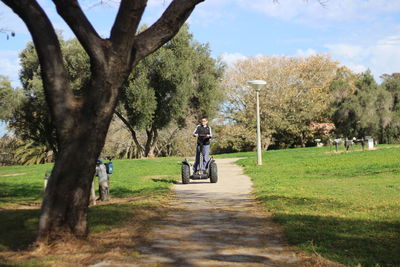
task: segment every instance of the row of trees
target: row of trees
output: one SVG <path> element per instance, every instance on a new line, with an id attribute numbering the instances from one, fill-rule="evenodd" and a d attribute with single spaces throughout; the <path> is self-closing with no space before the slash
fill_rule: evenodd
<path id="1" fill-rule="evenodd" d="M 400 91 L 400 74 L 382 75 L 383 82 L 378 86 L 373 77 L 369 71 L 358 75 L 343 71 L 338 73 L 338 77 L 332 82 L 331 88 L 333 92 L 337 94 L 332 104 L 333 109 L 332 120 L 335 124 L 337 128 L 337 133 L 346 137 L 357 137 L 372 136 L 381 143 L 391 143 L 398 142 L 400 137 L 400 105 L 399 101 Z"/>
<path id="2" fill-rule="evenodd" d="M 177 36 L 152 55 L 143 60 L 131 74 L 122 89 L 120 98 L 103 153 L 121 158 L 131 158 L 159 156 L 188 155 L 193 149 L 190 134 L 195 123 L 202 116 L 214 117 L 219 110 L 218 119 L 214 121 L 214 131 L 218 141 L 213 146 L 214 153 L 254 150 L 255 144 L 255 93 L 245 83 L 256 77 L 267 80 L 267 86 L 261 92 L 261 117 L 264 149 L 312 145 L 316 137 L 326 139 L 340 137 L 347 138 L 372 136 L 381 143 L 398 142 L 400 135 L 400 74 L 382 75 L 382 85 L 377 84 L 369 71 L 357 75 L 345 67 L 341 67 L 327 55 L 319 55 L 308 57 L 256 57 L 241 61 L 224 71 L 224 66 L 211 58 L 208 47 L 195 41 L 185 25 Z M 0 106 L 1 120 L 7 120 L 18 138 L 6 138 L 3 142 L 15 148 L 15 158 L 24 164 L 52 162 L 57 154 L 56 136 L 44 97 L 39 64 L 33 45 L 29 44 L 19 57 L 22 65 L 21 78 L 23 89 L 14 91 L 6 77 L 0 77 L 0 92 L 3 100 Z M 78 96 L 89 80 L 89 60 L 77 39 L 61 42 L 64 56 L 74 93 Z M 312 126 L 319 123 L 333 123 L 337 127 L 329 135 Z"/>
<path id="3" fill-rule="evenodd" d="M 214 117 L 219 110 L 218 120 L 214 120 L 214 131 L 218 141 L 213 146 L 214 153 L 254 150 L 255 133 L 255 94 L 245 82 L 256 77 L 267 81 L 267 86 L 261 92 L 261 117 L 264 149 L 313 145 L 315 138 L 325 139 L 340 137 L 347 138 L 372 136 L 381 143 L 392 143 L 398 141 L 400 134 L 400 74 L 382 75 L 382 85 L 377 84 L 369 71 L 357 75 L 345 67 L 341 67 L 327 55 L 319 55 L 308 57 L 256 57 L 241 61 L 224 71 L 224 66 L 211 58 L 208 46 L 195 41 L 185 25 L 178 35 L 156 52 L 138 64 L 122 88 L 120 98 L 103 153 L 123 158 L 182 155 L 190 154 L 193 150 L 190 135 L 193 125 L 202 116 Z M 23 86 L 22 90 L 13 90 L 6 77 L 0 77 L 0 93 L 3 100 L 0 106 L 0 119 L 9 121 L 9 127 L 14 130 L 19 141 L 8 138 L 3 143 L 9 142 L 15 148 L 15 157 L 23 164 L 51 162 L 57 154 L 56 136 L 45 100 L 38 61 L 33 45 L 29 44 L 20 56 L 22 70 L 20 75 Z M 61 42 L 64 56 L 74 94 L 79 96 L 89 79 L 89 59 L 77 39 Z M 320 123 L 333 123 L 337 127 L 329 135 L 321 133 L 320 129 L 311 126 Z"/>
<path id="4" fill-rule="evenodd" d="M 239 62 L 226 70 L 223 83 L 228 96 L 224 106 L 224 124 L 218 128 L 220 138 L 214 147 L 214 152 L 229 152 L 254 150 L 255 141 L 255 92 L 245 83 L 255 78 L 266 80 L 268 85 L 260 92 L 261 114 L 261 124 L 264 150 L 270 146 L 274 148 L 291 147 L 313 145 L 316 138 L 329 139 L 338 137 L 347 138 L 372 136 L 381 143 L 392 143 L 400 140 L 400 119 L 399 106 L 400 78 L 399 74 L 384 75 L 382 84 L 378 86 L 370 72 L 356 74 L 345 67 L 339 67 L 339 63 L 333 60 L 327 55 L 317 55 L 309 57 L 289 57 L 279 56 L 271 57 L 265 56 L 250 58 Z M 332 131 L 326 131 L 312 125 L 324 125 L 333 123 L 336 128 Z"/>

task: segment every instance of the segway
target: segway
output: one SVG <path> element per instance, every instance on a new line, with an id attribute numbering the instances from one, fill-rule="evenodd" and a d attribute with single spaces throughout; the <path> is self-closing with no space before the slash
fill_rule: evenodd
<path id="1" fill-rule="evenodd" d="M 190 181 L 190 179 L 195 180 L 199 180 L 210 179 L 211 184 L 212 183 L 217 183 L 218 179 L 217 165 L 214 159 L 211 157 L 205 169 L 206 169 L 204 173 L 199 172 L 203 169 L 203 145 L 200 145 L 200 155 L 199 162 L 198 171 L 195 173 L 192 172 L 192 166 L 193 166 L 186 158 L 182 163 L 181 171 L 182 179 L 182 183 L 187 185 Z M 202 136 L 204 135 L 200 135 L 198 136 Z"/>

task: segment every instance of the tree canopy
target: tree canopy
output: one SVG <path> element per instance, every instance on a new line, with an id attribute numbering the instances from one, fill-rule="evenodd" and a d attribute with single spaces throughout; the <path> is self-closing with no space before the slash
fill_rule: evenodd
<path id="1" fill-rule="evenodd" d="M 40 72 L 40 63 L 35 49 L 33 43 L 28 43 L 25 49 L 19 55 L 21 67 L 20 76 L 22 87 L 19 91 L 21 96 L 19 103 L 14 103 L 14 111 L 8 114 L 9 127 L 14 131 L 16 135 L 29 143 L 32 142 L 39 146 L 44 146 L 44 151 L 52 151 L 57 155 L 58 147 L 55 128 L 53 124 L 45 97 L 42 78 Z M 88 85 L 90 74 L 89 58 L 76 38 L 65 42 L 60 34 L 59 36 L 61 48 L 70 83 L 75 96 L 79 97 Z"/>
<path id="2" fill-rule="evenodd" d="M 147 140 L 144 146 L 136 142 L 144 152 L 144 157 L 153 154 L 154 147 L 157 142 L 159 131 L 171 124 L 176 124 L 179 129 L 186 125 L 186 118 L 191 117 L 200 118 L 204 116 L 212 117 L 216 112 L 223 96 L 223 92 L 219 86 L 219 79 L 222 75 L 223 68 L 211 57 L 208 46 L 195 41 L 189 31 L 188 25 L 184 25 L 176 36 L 157 51 L 142 61 L 131 74 L 127 82 L 123 87 L 121 95 L 121 107 L 126 115 L 126 122 L 132 130 L 145 130 L 147 134 Z M 137 138 L 134 132 L 133 139 Z"/>
<path id="3" fill-rule="evenodd" d="M 335 103 L 335 111 L 333 114 L 332 119 L 336 126 L 336 133 L 341 136 L 348 138 L 362 138 L 366 136 L 372 136 L 381 142 L 385 142 L 385 131 L 391 124 L 395 117 L 392 111 L 393 107 L 393 98 L 389 91 L 385 89 L 385 86 L 378 86 L 371 73 L 368 71 L 357 76 L 350 81 L 342 78 L 342 85 L 346 84 L 348 88 L 353 88 L 347 91 L 350 92 L 346 98 L 339 98 Z M 338 84 L 331 86 L 336 92 L 338 89 Z"/>
<path id="4" fill-rule="evenodd" d="M 0 75 L 0 121 L 9 121 L 12 116 L 21 99 L 21 96 L 20 91 L 13 88 L 10 81 L 6 76 Z"/>
<path id="5" fill-rule="evenodd" d="M 239 62 L 226 71 L 223 82 L 227 89 L 229 102 L 225 105 L 227 117 L 237 125 L 242 124 L 247 131 L 247 135 L 255 136 L 255 92 L 247 85 L 247 81 L 257 79 L 265 80 L 267 84 L 260 93 L 261 126 L 265 141 L 264 148 L 268 147 L 270 141 L 275 142 L 278 147 L 282 146 L 304 145 L 312 133 L 310 122 L 326 122 L 329 117 L 328 112 L 330 101 L 329 86 L 336 73 L 338 62 L 333 61 L 326 55 L 317 55 L 309 57 L 286 57 L 282 56 L 272 57 L 263 56 L 246 59 Z"/>

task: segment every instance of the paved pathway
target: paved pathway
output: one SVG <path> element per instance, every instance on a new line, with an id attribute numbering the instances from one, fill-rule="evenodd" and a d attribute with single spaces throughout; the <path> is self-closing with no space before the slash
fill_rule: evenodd
<path id="1" fill-rule="evenodd" d="M 219 182 L 212 185 L 209 180 L 193 181 L 188 185 L 176 184 L 174 188 L 177 200 L 174 204 L 176 209 L 160 222 L 147 237 L 147 244 L 138 249 L 140 255 L 139 262 L 136 266 L 270 266 L 283 266 L 302 265 L 300 260 L 285 243 L 277 227 L 271 221 L 271 217 L 262 210 L 251 195 L 252 185 L 250 178 L 242 174 L 242 169 L 234 163 L 236 159 L 218 159 Z"/>

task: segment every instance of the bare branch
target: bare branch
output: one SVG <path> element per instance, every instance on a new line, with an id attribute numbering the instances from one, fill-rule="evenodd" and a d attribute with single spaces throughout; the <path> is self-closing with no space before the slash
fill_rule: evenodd
<path id="1" fill-rule="evenodd" d="M 95 59 L 98 63 L 102 64 L 104 59 L 104 52 L 101 44 L 103 39 L 100 37 L 87 18 L 81 8 L 77 0 L 53 0 L 56 6 L 58 12 L 74 33 L 91 59 Z"/>
<path id="2" fill-rule="evenodd" d="M 137 147 L 140 152 L 144 150 L 143 146 L 139 143 L 136 132 L 133 128 L 129 122 L 126 118 L 124 118 L 122 114 L 116 110 L 114 112 L 118 117 L 124 124 L 125 126 L 130 132 L 135 143 Z"/>
<path id="3" fill-rule="evenodd" d="M 104 5 L 114 8 L 118 3 L 119 6 L 120 2 L 119 0 L 101 0 L 95 3 L 89 4 L 85 6 L 83 6 L 83 9 L 89 10 L 95 8 L 99 6 Z"/>
<path id="4" fill-rule="evenodd" d="M 329 0 L 318 0 L 318 1 L 322 7 L 326 7 Z"/>
<path id="5" fill-rule="evenodd" d="M 133 48 L 136 52 L 136 57 L 134 60 L 133 64 L 156 50 L 172 38 L 178 32 L 180 28 L 185 22 L 197 4 L 202 2 L 205 0 L 174 0 L 165 11 L 161 17 L 149 28 L 135 37 L 136 41 Z"/>

